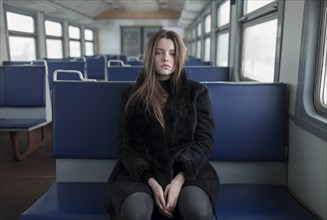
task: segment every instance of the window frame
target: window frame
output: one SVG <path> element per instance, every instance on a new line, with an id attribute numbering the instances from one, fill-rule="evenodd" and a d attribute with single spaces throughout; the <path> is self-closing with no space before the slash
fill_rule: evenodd
<path id="1" fill-rule="evenodd" d="M 71 42 L 78 42 L 80 45 L 80 56 L 76 56 L 78 57 L 82 57 L 83 55 L 83 50 L 84 46 L 82 40 L 84 37 L 84 33 L 83 28 L 79 25 L 69 23 L 67 26 L 68 45 L 68 56 L 70 57 L 74 57 L 75 59 L 75 56 L 71 56 Z M 79 38 L 73 38 L 70 36 L 69 35 L 69 28 L 70 26 L 76 28 L 78 28 L 79 32 Z"/>
<path id="2" fill-rule="evenodd" d="M 202 29 L 203 41 L 202 48 L 203 48 L 201 60 L 205 61 L 206 62 L 211 62 L 211 51 L 212 45 L 211 34 L 213 30 L 212 29 L 212 19 L 213 17 L 211 13 L 211 10 L 208 11 L 208 12 L 203 15 L 203 20 L 202 24 L 203 28 Z M 209 29 L 206 33 L 206 27 L 207 23 L 205 22 L 209 22 Z M 207 47 L 207 42 L 209 42 L 209 47 Z M 208 56 L 210 57 L 207 57 Z"/>
<path id="3" fill-rule="evenodd" d="M 16 37 L 20 37 L 33 38 L 34 41 L 35 59 L 38 59 L 40 55 L 40 52 L 38 48 L 38 36 L 39 30 L 37 24 L 38 24 L 37 19 L 37 14 L 28 10 L 21 10 L 6 4 L 4 4 L 4 12 L 3 10 L 4 16 L 4 22 L 6 33 L 6 39 L 8 59 L 10 61 L 12 61 L 12 58 L 10 50 L 10 41 L 9 39 L 11 36 Z M 7 12 L 9 12 L 21 15 L 32 17 L 34 24 L 34 33 L 30 33 L 18 31 L 8 30 L 8 25 Z"/>
<path id="4" fill-rule="evenodd" d="M 215 7 L 216 15 L 214 19 L 216 20 L 215 27 L 215 39 L 214 39 L 216 43 L 215 46 L 215 58 L 214 62 L 218 67 L 218 59 L 217 61 L 218 55 L 218 49 L 219 51 L 218 44 L 218 37 L 222 35 L 227 33 L 228 35 L 228 43 L 227 66 L 230 66 L 230 54 L 231 30 L 231 18 L 232 2 L 233 4 L 232 0 L 229 0 L 230 1 L 229 10 L 229 22 L 221 26 L 218 26 L 219 12 L 218 14 L 219 7 L 221 7 L 224 3 L 228 1 L 228 0 L 222 0 L 217 3 L 216 3 Z"/>
<path id="5" fill-rule="evenodd" d="M 49 58 L 48 56 L 48 52 L 47 43 L 46 43 L 48 39 L 57 40 L 61 40 L 62 44 L 62 58 L 66 57 L 65 56 L 64 51 L 64 26 L 63 22 L 56 19 L 46 18 L 45 17 L 43 22 L 44 24 L 45 43 L 45 49 L 46 57 Z M 45 22 L 47 21 L 54 22 L 61 24 L 62 34 L 62 36 L 58 36 L 48 35 L 46 33 L 46 26 Z"/>
<path id="6" fill-rule="evenodd" d="M 244 1 L 237 1 L 236 4 L 237 15 L 238 19 L 237 23 L 236 44 L 236 52 L 237 56 L 235 58 L 235 77 L 234 75 L 236 81 L 260 81 L 255 79 L 250 78 L 242 76 L 242 72 L 243 39 L 243 35 L 244 27 L 255 24 L 259 24 L 273 18 L 277 18 L 277 26 L 276 45 L 275 54 L 274 69 L 273 82 L 279 82 L 281 51 L 282 38 L 283 26 L 282 26 L 284 15 L 284 8 L 285 2 L 281 0 L 276 0 L 262 7 L 247 14 L 244 14 Z"/>
<path id="7" fill-rule="evenodd" d="M 315 88 L 317 84 L 317 60 L 319 45 L 318 39 L 319 39 L 320 24 L 319 20 L 321 11 L 320 9 L 322 1 L 314 1 L 306 0 L 304 6 L 304 16 L 302 32 L 301 50 L 299 68 L 299 73 L 296 96 L 296 108 L 294 120 L 297 125 L 326 141 L 327 139 L 327 118 L 317 111 L 314 104 Z"/>
<path id="8" fill-rule="evenodd" d="M 315 85 L 314 102 L 316 108 L 319 113 L 326 117 L 327 117 L 327 106 L 323 106 L 321 102 L 320 101 L 320 97 L 321 85 L 322 81 L 326 81 L 327 74 L 326 72 L 325 79 L 323 79 L 322 73 L 323 69 L 324 61 L 326 62 L 327 56 L 327 2 L 325 1 L 322 6 L 321 9 L 320 13 L 323 18 L 320 22 L 319 32 L 318 49 L 316 69 Z M 325 65 L 325 72 L 327 67 Z"/>
<path id="9" fill-rule="evenodd" d="M 90 55 L 92 56 L 95 55 L 95 30 L 93 28 L 85 27 L 83 29 L 84 48 L 84 54 L 82 55 L 87 56 L 91 56 L 86 54 L 86 43 L 92 43 L 93 45 L 93 55 Z M 93 39 L 91 40 L 86 39 L 85 35 L 85 31 L 88 30 L 92 31 L 93 37 Z"/>

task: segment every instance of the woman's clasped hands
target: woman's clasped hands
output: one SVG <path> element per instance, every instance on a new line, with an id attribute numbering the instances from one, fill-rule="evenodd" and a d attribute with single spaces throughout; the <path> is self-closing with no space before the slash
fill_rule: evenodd
<path id="1" fill-rule="evenodd" d="M 148 182 L 153 192 L 155 203 L 161 214 L 169 218 L 172 218 L 173 216 L 174 209 L 176 208 L 178 198 L 182 187 L 185 181 L 185 178 L 183 173 L 178 173 L 165 188 L 163 191 L 163 189 L 160 185 L 154 178 L 150 178 Z"/>

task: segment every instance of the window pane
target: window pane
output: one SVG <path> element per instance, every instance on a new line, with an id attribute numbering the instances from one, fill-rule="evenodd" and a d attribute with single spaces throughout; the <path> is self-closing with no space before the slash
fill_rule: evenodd
<path id="1" fill-rule="evenodd" d="M 196 44 L 195 40 L 192 44 L 192 54 L 191 52 L 192 56 L 196 57 Z"/>
<path id="2" fill-rule="evenodd" d="M 211 15 L 207 15 L 205 18 L 205 33 L 207 33 L 211 32 Z"/>
<path id="3" fill-rule="evenodd" d="M 202 27 L 202 26 L 200 22 L 197 24 L 197 36 L 200 37 L 202 33 L 202 29 L 201 31 Z"/>
<path id="4" fill-rule="evenodd" d="M 35 32 L 34 21 L 33 17 L 29 16 L 22 15 L 14 13 L 8 12 L 7 13 L 7 18 L 8 30 L 24 32 L 30 33 L 34 33 Z"/>
<path id="5" fill-rule="evenodd" d="M 77 27 L 73 26 L 69 26 L 69 31 L 68 29 L 69 33 L 69 38 L 74 39 L 80 39 L 80 29 Z"/>
<path id="6" fill-rule="evenodd" d="M 54 22 L 46 20 L 45 23 L 45 31 L 46 35 L 51 36 L 55 36 L 59 37 L 62 36 L 62 25 L 60 23 L 56 22 Z"/>
<path id="7" fill-rule="evenodd" d="M 218 15 L 217 20 L 218 18 L 217 22 L 219 28 L 220 27 L 224 25 L 229 23 L 230 21 L 230 0 L 227 1 L 220 5 L 220 7 L 218 9 Z"/>
<path id="8" fill-rule="evenodd" d="M 216 65 L 219 66 L 228 66 L 228 57 L 229 39 L 229 34 L 227 33 L 223 33 L 225 34 L 219 34 L 217 37 L 217 56 Z"/>
<path id="9" fill-rule="evenodd" d="M 192 39 L 196 39 L 196 28 L 193 28 L 192 31 Z"/>
<path id="10" fill-rule="evenodd" d="M 93 41 L 93 32 L 94 31 L 87 29 L 84 30 L 85 40 Z"/>
<path id="11" fill-rule="evenodd" d="M 197 58 L 199 58 L 200 60 L 201 56 L 201 42 L 199 39 L 197 42 Z"/>
<path id="12" fill-rule="evenodd" d="M 85 55 L 90 56 L 94 55 L 94 46 L 93 42 L 86 42 L 85 45 Z"/>
<path id="13" fill-rule="evenodd" d="M 248 27 L 244 29 L 243 47 L 242 68 L 242 72 L 243 76 L 260 81 L 272 82 L 274 78 L 274 71 L 275 55 L 276 43 L 277 23 L 277 19 L 276 19 Z"/>
<path id="14" fill-rule="evenodd" d="M 210 37 L 206 37 L 208 38 L 205 38 L 205 43 L 204 41 L 205 45 L 205 50 L 204 61 L 210 61 L 210 47 L 211 41 Z"/>
<path id="15" fill-rule="evenodd" d="M 244 13 L 247 14 L 260 8 L 274 1 L 275 0 L 245 0 L 244 5 Z"/>
<path id="16" fill-rule="evenodd" d="M 81 45 L 79 41 L 70 41 L 69 44 L 70 53 L 70 57 L 80 57 L 81 55 Z"/>
<path id="17" fill-rule="evenodd" d="M 321 78 L 320 92 L 319 95 L 320 95 L 319 99 L 323 107 L 327 108 L 327 69 L 326 65 L 327 63 L 327 24 L 325 24 L 324 33 L 324 50 L 323 54 L 324 54 L 322 59 Z M 326 12 L 326 16 L 325 16 L 327 19 L 327 9 Z"/>
<path id="18" fill-rule="evenodd" d="M 10 56 L 10 60 L 13 61 L 30 61 L 36 59 L 36 51 L 35 42 L 34 38 L 24 37 L 9 36 L 9 42 Z"/>
<path id="19" fill-rule="evenodd" d="M 47 58 L 63 58 L 63 49 L 62 40 L 54 39 L 48 39 L 46 40 L 47 52 Z"/>

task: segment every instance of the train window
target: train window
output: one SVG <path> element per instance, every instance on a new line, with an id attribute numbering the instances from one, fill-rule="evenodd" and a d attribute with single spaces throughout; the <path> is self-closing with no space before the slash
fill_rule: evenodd
<path id="1" fill-rule="evenodd" d="M 35 22 L 33 17 L 8 11 L 6 13 L 7 25 L 9 37 L 9 52 L 11 61 L 27 61 L 31 60 L 36 59 L 36 41 L 35 26 Z"/>
<path id="2" fill-rule="evenodd" d="M 85 40 L 89 41 L 93 41 L 94 36 L 93 35 L 93 31 L 88 29 L 85 29 L 84 32 Z"/>
<path id="3" fill-rule="evenodd" d="M 239 73 L 242 80 L 250 80 L 266 82 L 273 82 L 279 80 L 279 62 L 281 45 L 278 40 L 278 36 L 281 36 L 284 1 L 277 0 L 273 1 L 272 0 L 252 1 L 247 0 L 245 1 L 237 1 L 237 10 L 239 15 L 238 26 L 240 34 L 236 37 L 239 43 L 237 46 L 237 53 L 240 54 L 236 63 L 236 72 Z"/>
<path id="4" fill-rule="evenodd" d="M 319 45 L 320 50 L 318 52 L 318 67 L 316 83 L 316 96 L 315 103 L 317 108 L 319 112 L 326 116 L 327 116 L 327 65 L 327 12 L 327 4 L 325 1 L 324 10 L 322 13 L 321 19 L 320 24 L 321 22 L 320 33 Z"/>
<path id="5" fill-rule="evenodd" d="M 204 29 L 205 33 L 210 33 L 211 31 L 211 15 L 210 14 L 206 16 L 204 20 L 204 21 L 205 31 Z"/>
<path id="6" fill-rule="evenodd" d="M 33 33 L 35 32 L 34 21 L 33 17 L 19 14 L 10 12 L 7 12 L 7 14 L 8 30 L 13 31 L 23 32 L 28 33 Z"/>
<path id="7" fill-rule="evenodd" d="M 272 20 L 268 21 L 254 25 L 249 26 L 244 28 L 243 35 L 242 64 L 242 71 L 243 77 L 254 79 L 265 82 L 272 82 L 274 77 L 274 72 L 275 52 L 276 42 L 277 22 L 277 18 Z"/>
<path id="8" fill-rule="evenodd" d="M 218 27 L 222 27 L 224 25 L 228 24 L 230 21 L 230 0 L 228 0 L 219 5 L 217 9 L 217 23 Z"/>
<path id="9" fill-rule="evenodd" d="M 201 59 L 201 40 L 197 40 L 197 58 Z"/>
<path id="10" fill-rule="evenodd" d="M 197 37 L 201 37 L 202 31 L 202 25 L 200 21 L 197 25 Z"/>
<path id="11" fill-rule="evenodd" d="M 326 72 L 327 48 L 326 44 L 327 40 L 327 1 L 314 1 L 306 0 L 304 7 L 303 34 L 302 32 L 301 50 L 298 82 L 297 85 L 295 123 L 304 128 L 321 138 L 327 140 L 327 96 Z"/>
<path id="12" fill-rule="evenodd" d="M 47 20 L 45 20 L 45 26 L 46 42 L 47 58 L 63 58 L 63 36 L 62 25 L 61 23 Z"/>
<path id="13" fill-rule="evenodd" d="M 210 14 L 206 14 L 204 18 L 204 55 L 203 60 L 207 62 L 209 62 L 211 59 L 211 20 L 212 18 Z"/>
<path id="14" fill-rule="evenodd" d="M 54 36 L 61 37 L 62 35 L 62 27 L 61 23 L 57 22 L 49 21 L 50 20 L 45 20 L 45 32 L 47 36 Z"/>
<path id="15" fill-rule="evenodd" d="M 217 16 L 216 20 L 217 24 L 216 37 L 216 65 L 219 66 L 228 66 L 229 44 L 230 14 L 230 4 L 231 4 L 230 0 L 226 0 L 228 1 L 223 1 L 218 3 L 217 8 Z"/>
<path id="16" fill-rule="evenodd" d="M 48 58 L 59 58 L 57 59 L 63 58 L 63 49 L 62 51 L 63 45 L 62 40 L 52 39 L 46 39 L 47 59 Z"/>
<path id="17" fill-rule="evenodd" d="M 194 27 L 192 30 L 192 34 L 191 37 L 192 35 L 192 40 L 196 39 L 196 29 Z"/>
<path id="18" fill-rule="evenodd" d="M 251 12 L 256 10 L 274 1 L 275 0 L 255 0 L 257 1 L 249 0 L 245 0 L 244 3 L 244 13 L 246 14 L 251 13 Z"/>
<path id="19" fill-rule="evenodd" d="M 85 55 L 90 56 L 94 55 L 94 33 L 93 31 L 89 29 L 85 29 L 84 31 L 85 47 Z"/>
<path id="20" fill-rule="evenodd" d="M 228 32 L 226 33 L 221 33 L 218 35 L 217 36 L 217 48 L 216 65 L 219 66 L 228 66 L 228 54 L 229 36 Z"/>
<path id="21" fill-rule="evenodd" d="M 81 34 L 80 32 L 80 28 L 73 26 L 69 26 L 69 38 L 72 39 L 80 39 Z"/>
<path id="22" fill-rule="evenodd" d="M 69 44 L 70 53 L 70 57 L 80 57 L 81 55 L 81 45 L 79 41 L 70 41 Z"/>
<path id="23" fill-rule="evenodd" d="M 210 62 L 210 49 L 211 41 L 210 37 L 206 37 L 204 41 L 204 46 L 205 52 L 204 57 L 204 61 L 208 62 L 209 60 Z"/>
<path id="24" fill-rule="evenodd" d="M 194 58 L 196 55 L 196 44 L 194 40 L 191 45 L 191 54 Z"/>
<path id="25" fill-rule="evenodd" d="M 80 57 L 81 55 L 81 43 L 80 41 L 81 37 L 80 28 L 75 26 L 70 26 L 72 25 L 68 26 L 69 45 L 69 53 L 70 57 Z"/>

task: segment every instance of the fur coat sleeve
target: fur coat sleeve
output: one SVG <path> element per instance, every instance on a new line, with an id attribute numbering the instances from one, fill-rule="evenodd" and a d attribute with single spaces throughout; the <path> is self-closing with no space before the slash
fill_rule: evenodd
<path id="1" fill-rule="evenodd" d="M 121 102 L 119 119 L 118 132 L 119 130 L 118 137 L 118 158 L 123 164 L 130 176 L 134 180 L 140 180 L 141 176 L 145 171 L 149 172 L 151 169 L 149 161 L 145 158 L 141 151 L 138 150 L 139 148 L 135 146 L 132 139 L 126 136 L 126 124 L 125 126 L 126 118 L 125 107 L 132 89 L 132 87 L 130 87 L 122 94 L 121 98 Z"/>
<path id="2" fill-rule="evenodd" d="M 186 180 L 193 180 L 197 177 L 199 172 L 205 163 L 207 163 L 212 150 L 214 135 L 214 124 L 212 116 L 211 108 L 211 104 L 209 98 L 207 89 L 202 85 L 196 85 L 191 93 L 192 105 L 194 105 L 195 110 L 194 121 L 187 126 L 193 125 L 192 131 L 193 133 L 193 141 L 187 143 L 182 147 L 183 151 L 179 153 L 175 161 L 176 164 L 179 164 L 180 170 L 185 173 Z"/>

